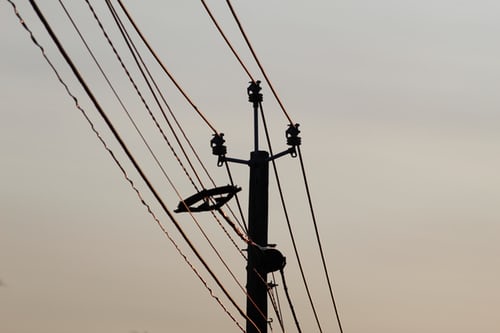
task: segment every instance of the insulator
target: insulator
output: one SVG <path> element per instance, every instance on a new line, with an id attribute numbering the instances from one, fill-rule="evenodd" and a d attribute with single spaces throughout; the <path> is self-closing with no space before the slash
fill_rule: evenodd
<path id="1" fill-rule="evenodd" d="M 223 138 L 224 134 L 220 133 L 221 134 L 214 134 L 214 136 L 211 140 L 210 142 L 212 149 L 213 154 L 217 156 L 224 156 L 227 152 L 227 147 L 224 145 L 225 141 Z"/>
<path id="2" fill-rule="evenodd" d="M 291 123 L 286 131 L 287 145 L 294 147 L 300 145 L 301 143 L 301 139 L 298 135 L 300 132 L 299 128 L 298 130 L 299 124 L 291 125 Z"/>
<path id="3" fill-rule="evenodd" d="M 260 92 L 262 88 L 260 86 L 261 81 L 257 80 L 259 81 L 254 82 L 250 82 L 250 86 L 247 89 L 247 93 L 249 98 L 249 102 L 254 103 L 254 104 L 259 103 L 263 101 L 263 96 Z"/>

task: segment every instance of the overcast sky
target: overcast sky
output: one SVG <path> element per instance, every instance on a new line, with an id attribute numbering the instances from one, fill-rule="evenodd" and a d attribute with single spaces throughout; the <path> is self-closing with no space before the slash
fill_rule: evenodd
<path id="1" fill-rule="evenodd" d="M 500 42 L 499 1 L 394 1 L 270 0 L 233 3 L 261 61 L 294 122 L 300 123 L 303 155 L 333 285 L 345 333 L 492 332 L 500 331 L 500 259 Z M 0 331 L 9 333 L 168 332 L 235 332 L 239 331 L 155 223 L 16 18 L 9 1 L 0 2 L 1 45 L 0 78 Z M 225 133 L 230 157 L 247 159 L 252 148 L 252 115 L 245 91 L 249 80 L 205 13 L 200 1 L 124 1 L 138 24 L 171 72 L 218 131 Z M 327 290 L 305 196 L 298 160 L 287 156 L 277 161 L 297 240 L 324 332 L 338 332 Z M 84 48 L 57 1 L 44 1 L 40 6 L 106 110 L 111 113 L 140 161 L 144 164 L 171 210 L 177 206 L 178 194 L 161 177 Z M 154 143 L 183 198 L 195 192 L 151 124 L 146 125 L 146 113 L 83 1 L 67 6 L 113 81 Z M 270 191 L 270 239 L 288 258 L 285 273 L 303 331 L 318 331 L 304 291 L 273 179 Z M 218 168 L 208 146 L 212 132 L 150 60 L 162 88 L 218 186 L 228 184 L 225 168 Z M 25 0 L 17 0 L 19 11 L 120 160 L 126 160 Z M 262 79 L 224 1 L 206 1 L 256 79 Z M 202 224 L 244 286 L 245 263 L 214 220 L 201 218 Z M 228 275 L 189 218 L 178 218 L 242 307 L 246 297 Z M 287 148 L 284 133 L 288 123 L 267 86 L 263 83 L 264 109 L 268 117 L 275 152 Z M 245 323 L 186 246 L 167 217 L 157 213 L 165 226 L 237 320 Z M 247 167 L 232 165 L 246 213 Z M 287 332 L 296 331 L 278 279 Z M 101 3 L 95 8 L 112 32 L 112 20 Z M 270 310 L 274 330 L 280 332 L 275 315 Z M 148 200 L 152 201 L 141 182 L 136 181 Z M 131 178 L 139 178 L 125 162 Z M 236 238 L 239 248 L 246 245 Z"/>

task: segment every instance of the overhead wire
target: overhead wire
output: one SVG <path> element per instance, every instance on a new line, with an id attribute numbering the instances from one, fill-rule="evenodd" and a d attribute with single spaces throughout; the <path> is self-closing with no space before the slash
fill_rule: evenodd
<path id="1" fill-rule="evenodd" d="M 195 189 L 199 189 L 197 186 L 173 147 L 152 111 L 144 96 L 123 60 L 111 39 L 93 6 L 89 0 L 85 0 L 92 14 L 105 38 L 112 50 L 133 87 L 149 114 L 170 150 Z M 174 183 L 170 180 L 161 164 L 158 160 L 145 140 L 144 137 L 128 113 L 127 114 L 134 124 L 136 129 L 155 159 L 160 168 L 169 181 L 172 187 Z M 145 79 L 148 86 L 151 87 L 134 53 L 132 48 L 130 48 L 132 55 L 135 60 L 139 70 Z M 155 95 L 153 94 L 156 101 L 158 102 Z"/>
<path id="2" fill-rule="evenodd" d="M 170 108 L 156 82 L 152 76 L 142 57 L 127 31 L 123 23 L 114 9 L 111 3 L 107 0 L 106 3 L 110 12 L 113 17 L 128 48 L 151 93 L 167 124 L 191 170 L 194 174 L 201 187 L 204 188 L 203 183 L 198 173 L 194 167 L 189 157 L 164 110 L 157 95 L 157 93 L 170 111 Z M 179 157 L 163 131 L 158 121 L 146 103 L 145 104 L 146 108 L 152 119 L 162 135 L 174 156 L 193 185 L 196 190 L 199 191 L 198 187 L 192 179 L 183 163 Z M 153 90 L 153 85 L 157 91 Z"/>
<path id="3" fill-rule="evenodd" d="M 303 162 L 299 147 L 299 153 L 301 160 L 301 164 L 304 175 L 304 178 L 306 185 L 311 212 L 313 216 L 314 225 L 315 225 L 316 234 L 320 248 L 321 255 L 324 268 L 327 278 L 331 296 L 334 306 L 337 317 L 338 323 L 342 333 L 342 330 L 338 313 L 334 298 L 332 289 L 326 266 L 326 262 L 325 261 L 321 243 L 319 238 L 319 234 L 316 223 L 312 206 L 312 203 L 310 195 L 303 165 Z M 233 8 L 229 1 L 227 2 L 230 7 L 232 12 L 235 17 L 248 45 L 252 52 L 256 61 L 261 69 L 265 78 L 278 101 L 288 119 L 292 123 L 290 118 L 284 109 L 283 105 L 279 99 L 268 79 L 259 61 L 254 52 L 249 41 L 244 32 Z M 206 119 L 201 113 L 200 115 L 207 123 L 212 130 L 216 133 L 218 132 L 215 129 Z M 180 89 L 183 94 L 188 100 L 193 107 L 194 107 L 197 112 L 198 108 L 194 105 L 183 91 L 184 90 Z M 124 7 L 120 0 L 118 0 L 123 9 Z M 173 80 L 175 85 L 180 88 L 177 83 Z M 142 38 L 143 38 L 142 33 L 138 32 Z M 137 31 L 137 28 L 134 23 L 132 23 L 136 29 Z M 129 17 L 128 12 L 127 13 L 125 8 L 124 10 Z M 34 1 L 30 1 L 33 5 Z M 206 5 L 203 0 L 204 6 Z M 251 76 L 249 72 L 246 73 L 250 75 Z M 219 31 L 222 33 L 222 30 Z M 10 0 L 8 1 L 12 3 Z M 217 28 L 220 29 L 220 27 Z M 129 19 L 130 21 L 130 16 Z M 241 207 L 240 210 L 241 212 Z M 234 49 L 233 50 L 234 53 Z M 167 72 L 168 75 L 168 71 Z M 253 82 L 253 78 L 252 79 Z"/>
<path id="4" fill-rule="evenodd" d="M 145 200 L 141 193 L 133 181 L 128 175 L 126 171 L 97 129 L 85 110 L 81 107 L 77 98 L 70 90 L 68 86 L 65 82 L 52 62 L 48 57 L 44 49 L 35 37 L 31 29 L 29 28 L 19 12 L 15 3 L 11 0 L 7 0 L 13 8 L 14 12 L 23 28 L 28 32 L 32 41 L 40 50 L 44 58 L 55 74 L 58 80 L 63 86 L 67 93 L 74 102 L 76 107 L 83 115 L 94 133 L 102 144 L 122 173 L 124 177 L 131 186 L 139 198 L 141 202 L 146 208 L 149 214 L 151 214 L 157 224 L 165 235 L 170 241 L 184 260 L 193 271 L 211 295 L 242 332 L 246 332 L 243 328 L 231 313 L 214 293 L 205 280 L 183 252 L 152 210 L 150 205 Z M 55 36 L 37 5 L 34 1 L 30 1 L 33 8 L 39 17 L 49 34 L 54 39 Z M 67 55 L 58 42 L 54 41 L 65 59 Z M 71 60 L 66 58 L 66 61 Z"/>
<path id="5" fill-rule="evenodd" d="M 134 28 L 136 32 L 139 36 L 154 58 L 169 78 L 186 100 L 193 108 L 204 121 L 212 130 L 216 134 L 220 134 L 217 130 L 211 123 L 207 118 L 199 109 L 188 95 L 182 88 L 167 68 L 163 63 L 146 38 L 133 19 L 126 7 L 121 0 L 116 0 L 122 9 L 125 14 L 127 18 Z"/>
<path id="6" fill-rule="evenodd" d="M 270 283 L 270 290 L 269 294 L 273 309 L 274 309 L 276 315 L 281 329 L 283 333 L 285 332 L 284 321 L 282 315 L 281 305 L 279 300 L 279 296 L 276 288 L 277 286 L 275 276 L 273 271 L 272 274 L 272 279 Z"/>
<path id="7" fill-rule="evenodd" d="M 343 333 L 343 327 L 341 322 L 339 313 L 332 286 L 330 277 L 328 271 L 325 257 L 324 252 L 316 219 L 316 215 L 314 209 L 308 181 L 305 170 L 304 163 L 300 147 L 299 145 L 298 149 L 298 153 L 304 182 L 308 201 L 310 211 L 314 227 L 316 237 L 319 248 L 322 263 L 328 286 L 331 301 L 332 301 L 337 322 L 340 332 Z"/>
<path id="8" fill-rule="evenodd" d="M 212 13 L 205 0 L 201 0 L 202 4 L 210 18 L 216 27 L 222 37 L 244 70 L 252 82 L 256 82 L 255 81 L 251 73 L 240 57 L 227 37 L 223 31 L 215 17 Z"/>
<path id="9" fill-rule="evenodd" d="M 103 68 L 95 56 L 94 52 L 93 52 L 71 15 L 62 1 L 63 0 L 59 0 L 60 5 L 73 26 L 97 67 L 120 104 L 128 118 L 131 122 L 136 131 L 150 153 L 158 166 L 169 183 L 174 186 L 173 182 L 160 162 L 157 156 L 154 152 L 141 131 L 122 100 L 106 74 Z"/>
<path id="10" fill-rule="evenodd" d="M 317 240 L 324 270 L 328 284 L 329 291 L 334 308 L 338 325 L 341 333 L 343 333 L 343 329 L 341 323 L 340 318 L 332 288 L 331 281 L 328 272 L 323 249 L 320 238 L 311 198 L 310 192 L 306 177 L 300 146 L 298 150 L 300 156 L 301 166 L 310 208 L 312 216 Z M 244 38 L 247 45 L 272 92 L 274 96 L 291 125 L 293 125 L 293 122 L 272 84 L 255 51 L 244 29 L 234 8 L 229 0 L 225 0 Z M 254 82 L 254 79 L 246 66 L 243 62 L 226 36 L 204 0 L 201 0 L 202 4 L 221 35 L 226 43 L 240 63 L 250 79 Z M 273 160 L 273 164 L 276 173 L 276 167 Z M 117 1 L 123 6 L 121 0 Z M 316 311 L 314 310 L 317 319 Z"/>
<path id="11" fill-rule="evenodd" d="M 294 320 L 297 329 L 299 333 L 301 333 L 302 332 L 301 327 L 296 314 L 295 308 L 292 301 L 291 297 L 289 293 L 288 288 L 285 277 L 284 270 L 282 269 L 281 268 L 280 272 L 282 279 L 283 284 L 283 288 L 291 310 Z"/>
<path id="12" fill-rule="evenodd" d="M 274 159 L 270 162 L 272 163 L 281 204 L 283 209 L 284 214 L 292 245 L 299 269 L 306 293 L 318 328 L 321 333 L 323 331 L 312 295 L 307 281 L 305 273 L 299 253 L 297 245 L 295 239 L 289 216 L 287 207 L 285 201 L 280 179 L 276 163 Z M 265 115 L 263 109 L 262 103 L 260 101 L 259 106 L 260 113 L 263 123 L 265 135 L 268 146 L 269 151 L 272 157 L 273 155 L 273 151 L 270 138 Z"/>
<path id="13" fill-rule="evenodd" d="M 341 322 L 339 313 L 333 292 L 333 288 L 331 283 L 321 242 L 315 215 L 312 203 L 311 195 L 307 181 L 303 160 L 300 151 L 300 145 L 298 149 L 302 173 L 305 184 L 310 209 L 315 230 L 316 237 L 320 251 L 321 258 L 324 271 L 327 281 L 331 300 L 333 304 L 335 314 L 340 332 L 343 333 L 343 328 Z M 239 28 L 241 33 L 247 44 L 247 45 L 272 92 L 274 96 L 291 125 L 294 124 L 269 79 L 267 74 L 255 52 L 253 47 L 245 31 L 237 14 L 232 5 L 230 0 L 225 0 Z"/>
<path id="14" fill-rule="evenodd" d="M 155 198 L 174 225 L 188 246 L 198 259 L 227 298 L 244 318 L 245 318 L 254 326 L 258 329 L 254 322 L 249 318 L 236 302 L 196 248 L 168 208 L 136 160 L 99 103 L 64 48 L 43 14 L 40 10 L 35 0 L 29 0 L 31 5 L 56 46 L 82 87 L 106 124 L 136 170 Z"/>
<path id="15" fill-rule="evenodd" d="M 124 37 L 132 54 L 135 51 L 137 58 L 134 54 L 134 59 L 136 59 L 137 65 L 140 66 L 137 60 L 138 57 L 149 75 L 158 91 L 159 89 L 155 82 L 152 78 L 150 73 L 130 37 L 126 31 L 123 24 L 119 18 L 110 1 L 106 1 L 110 10 Z M 234 274 L 222 257 L 220 253 L 216 248 L 194 216 L 192 216 L 198 228 L 211 247 L 230 274 L 233 279 L 244 293 L 246 292 L 242 285 L 236 278 Z M 224 218 L 239 236 L 248 243 L 248 239 L 245 234 L 238 230 L 236 227 L 224 212 L 220 209 L 219 211 Z M 220 220 L 212 213 L 212 214 L 224 232 L 229 238 L 233 244 L 239 251 L 242 256 L 247 259 L 236 244 L 231 236 L 220 222 Z M 247 293 L 247 296 L 254 305 L 256 304 Z M 170 122 L 167 121 L 173 133 L 174 132 Z M 260 308 L 258 310 L 263 317 L 264 315 Z M 200 177 L 196 178 L 201 182 Z M 93 11 L 95 17 L 97 18 L 95 12 Z M 182 149 L 182 147 L 179 141 L 178 142 Z M 102 24 L 100 24 L 101 28 L 102 30 Z M 151 92 L 154 93 L 151 88 Z M 163 111 L 161 112 L 165 115 Z M 180 162 L 178 158 L 179 164 Z"/>
<path id="16" fill-rule="evenodd" d="M 244 229 L 246 234 L 248 234 L 248 229 L 247 225 L 239 199 L 238 193 L 236 193 L 235 196 L 235 200 L 236 200 L 239 213 L 242 220 L 242 225 L 240 222 L 240 226 Z M 229 169 L 229 164 L 226 159 L 224 162 L 230 183 L 233 187 L 235 185 L 230 168 Z"/>
<path id="17" fill-rule="evenodd" d="M 131 16 L 126 9 L 123 4 L 119 1 L 121 7 L 127 17 L 141 39 L 153 56 L 157 61 L 164 69 L 167 74 L 174 82 L 176 86 L 180 89 L 182 94 L 187 98 L 190 104 L 194 106 L 194 104 L 184 91 L 169 72 L 163 64 L 147 41 L 137 25 L 135 23 Z M 215 186 L 215 183 L 210 175 L 207 170 L 204 164 L 199 157 L 183 130 L 179 123 L 176 121 L 177 124 L 197 159 L 214 186 Z M 110 10 L 114 12 L 115 19 L 117 19 L 121 22 L 111 2 L 108 0 L 106 2 Z M 230 206 L 227 206 L 229 211 L 230 211 L 237 222 L 246 230 L 246 227 L 241 223 L 232 210 Z M 174 131 L 167 119 L 167 121 L 173 133 Z M 232 242 L 234 243 L 234 241 L 229 234 L 225 233 L 230 237 Z M 128 37 L 132 45 L 133 45 L 133 41 Z M 181 145 L 179 141 L 178 141 L 184 153 L 185 152 Z M 145 64 L 146 70 L 150 73 Z M 189 160 L 186 154 L 185 157 Z M 122 26 L 123 28 L 123 23 L 120 23 Z M 192 166 L 191 162 L 188 163 Z M 156 84 L 157 90 L 159 90 Z M 172 117 L 173 115 L 172 111 L 171 113 Z M 178 137 L 174 134 L 176 138 Z M 220 221 L 217 222 L 220 224 Z"/>
<path id="18" fill-rule="evenodd" d="M 274 159 L 272 161 L 274 172 L 276 177 L 282 203 L 284 209 L 288 227 L 294 249 L 308 297 L 310 303 L 320 332 L 322 332 L 321 324 L 320 324 L 319 319 L 307 282 L 293 234 L 288 216 L 280 183 L 276 165 Z M 234 9 L 229 0 L 227 3 L 236 22 L 254 58 L 273 94 L 285 115 L 293 126 L 293 122 L 291 118 L 288 114 L 267 75 L 248 38 Z M 204 0 L 201 0 L 203 6 L 222 37 L 240 64 L 251 80 L 252 82 L 256 82 L 247 67 L 243 62 L 222 29 Z M 271 156 L 273 155 L 271 145 L 263 111 L 262 110 L 262 104 L 260 104 L 261 111 Z M 225 162 L 229 177 L 232 179 L 227 161 Z"/>
<path id="19" fill-rule="evenodd" d="M 159 88 L 155 81 L 152 77 L 150 72 L 139 53 L 131 38 L 110 2 L 106 1 L 109 9 L 114 17 L 116 22 L 120 27 L 123 37 L 125 38 L 131 52 L 137 53 L 137 56 L 134 55 L 134 59 L 139 58 L 149 77 L 159 92 Z M 241 284 L 236 279 L 234 274 L 224 260 L 195 217 L 191 215 L 197 226 L 205 238 L 236 282 L 241 286 Z M 173 127 L 168 119 L 166 119 L 171 131 L 175 137 L 184 155 L 196 176 L 202 187 L 205 188 L 201 180 L 178 138 Z M 215 214 L 212 212 L 213 217 L 237 250 L 243 257 L 246 261 L 246 257 L 236 243 L 233 237 L 227 231 Z M 157 100 L 159 107 L 166 118 L 166 114 L 164 113 L 158 100 Z M 238 229 L 233 225 L 231 227 L 236 230 Z M 182 162 L 177 158 L 178 162 L 182 165 Z M 152 116 L 156 124 L 158 125 L 153 115 Z M 214 184 L 213 180 L 207 172 L 208 175 Z M 194 186 L 197 191 L 200 190 L 195 186 Z M 223 216 L 227 221 L 228 217 Z M 183 171 L 187 171 L 183 166 Z M 225 214 L 221 209 L 221 214 Z M 136 65 L 140 66 L 139 61 Z M 154 95 L 154 92 L 151 88 L 151 91 Z M 193 150 L 196 155 L 196 151 L 193 148 Z M 143 77 L 147 80 L 146 76 Z M 194 185 L 193 181 L 190 182 Z M 175 193 L 178 193 L 177 189 Z M 179 195 L 179 199 L 181 199 Z"/>
<path id="20" fill-rule="evenodd" d="M 205 1 L 201 0 L 202 5 L 212 21 L 221 36 L 237 60 L 252 82 L 256 82 L 248 68 L 243 61 L 222 29 L 220 25 Z M 244 228 L 246 232 L 248 232 L 248 228 L 246 224 L 245 219 L 242 212 L 241 206 L 238 195 L 236 193 L 235 197 L 240 215 L 242 219 L 243 223 L 239 225 Z M 229 165 L 226 160 L 225 164 L 229 179 L 233 185 L 234 185 Z"/>
<path id="21" fill-rule="evenodd" d="M 202 4 L 210 18 L 216 27 L 222 37 L 244 70 L 250 78 L 251 82 L 255 82 L 254 78 L 240 57 L 223 31 L 215 17 L 204 0 L 201 0 Z M 284 327 L 280 309 L 276 306 L 278 306 L 274 300 L 272 293 L 268 291 L 274 310 L 278 318 L 281 327 L 284 332 Z M 230 180 L 232 185 L 233 183 L 232 176 L 227 159 L 224 163 Z M 246 225 L 241 208 L 238 197 L 236 196 L 238 207 L 242 218 L 246 228 Z M 264 278 L 257 273 L 261 279 Z M 268 283 L 265 280 L 264 283 Z M 254 54 L 255 58 L 257 56 Z M 292 120 L 288 117 L 290 121 Z"/>
<path id="22" fill-rule="evenodd" d="M 223 265 L 227 270 L 233 279 L 244 293 L 246 294 L 246 292 L 241 283 L 239 282 L 234 273 L 229 266 L 208 236 L 198 221 L 193 214 L 190 214 L 199 230 Z M 109 1 L 106 1 L 111 12 L 114 17 L 116 22 L 119 26 L 124 38 L 128 39 L 127 44 L 129 47 L 131 52 L 135 52 L 137 53 L 137 49 L 131 40 L 122 23 L 114 10 L 111 5 Z M 249 242 L 245 234 L 241 232 L 221 209 L 218 209 L 220 213 L 233 229 L 244 241 Z M 219 225 L 230 239 L 234 245 L 243 256 L 246 259 L 241 250 L 236 244 L 231 236 L 220 222 L 220 220 L 212 213 L 212 214 L 217 221 Z M 137 54 L 137 57 L 141 58 L 141 61 L 144 67 L 146 67 L 141 56 Z M 247 297 L 254 303 L 254 302 L 247 293 Z M 146 68 L 145 69 L 149 75 L 150 71 Z M 95 18 L 96 16 L 95 11 L 93 11 Z M 171 129 L 173 132 L 173 129 L 169 123 Z M 260 314 L 264 316 L 261 310 Z M 136 59 L 135 55 L 133 59 Z M 137 63 L 138 67 L 139 65 L 138 61 Z M 190 163 L 191 167 L 193 165 Z M 199 177 L 197 178 L 201 181 Z M 177 194 L 179 192 L 176 190 Z"/>
<path id="23" fill-rule="evenodd" d="M 230 1 L 231 0 L 226 0 L 226 4 L 227 4 L 229 8 L 248 47 L 264 78 L 280 107 L 283 113 L 286 117 L 291 125 L 295 124 L 287 111 L 284 106 L 268 76 L 255 51 L 243 27 L 239 18 Z"/>

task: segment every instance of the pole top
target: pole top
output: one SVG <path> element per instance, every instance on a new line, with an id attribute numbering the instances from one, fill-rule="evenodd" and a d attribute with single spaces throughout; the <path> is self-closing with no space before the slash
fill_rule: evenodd
<path id="1" fill-rule="evenodd" d="M 249 98 L 249 102 L 253 103 L 255 105 L 253 106 L 258 105 L 258 103 L 262 102 L 263 98 L 263 95 L 259 92 L 263 89 L 260 86 L 261 80 L 256 80 L 258 81 L 251 81 L 249 86 L 247 89 L 247 93 Z"/>

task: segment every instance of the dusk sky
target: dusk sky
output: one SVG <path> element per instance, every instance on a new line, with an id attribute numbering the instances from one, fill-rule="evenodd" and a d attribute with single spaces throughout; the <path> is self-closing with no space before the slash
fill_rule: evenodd
<path id="1" fill-rule="evenodd" d="M 233 5 L 257 54 L 293 122 L 300 123 L 303 157 L 331 280 L 345 333 L 439 333 L 500 332 L 500 42 L 500 2 L 487 0 L 353 1 L 318 0 L 306 1 L 233 1 Z M 241 331 L 200 281 L 148 212 L 18 20 L 9 1 L 0 4 L 1 45 L 0 78 L 0 333 L 79 333 L 236 332 Z M 199 1 L 127 1 L 123 2 L 170 72 L 214 127 L 225 136 L 229 157 L 247 159 L 253 147 L 252 108 L 246 99 L 249 78 L 222 39 Z M 195 191 L 160 136 L 99 29 L 85 1 L 64 1 L 65 5 L 163 163 L 175 189 L 162 176 L 57 1 L 39 1 L 39 5 L 100 102 L 150 176 L 170 210 Z M 286 156 L 276 161 L 296 240 L 324 332 L 339 332 L 322 267 L 298 159 Z M 200 264 L 137 175 L 66 64 L 26 0 L 12 0 L 68 86 L 173 239 L 239 324 L 245 326 L 242 318 Z M 288 258 L 284 273 L 303 332 L 319 332 L 303 287 L 274 180 L 271 175 L 269 240 Z M 225 168 L 219 168 L 209 146 L 213 133 L 149 57 L 146 61 L 201 159 L 218 186 L 229 184 Z M 255 79 L 264 80 L 243 39 L 225 1 L 210 0 L 207 3 Z M 214 219 L 205 213 L 197 216 L 201 226 L 219 250 L 244 287 L 246 263 Z M 244 308 L 245 295 L 223 267 L 189 216 L 175 215 L 237 302 Z M 285 131 L 289 122 L 263 81 L 264 106 L 275 153 L 286 149 Z M 127 52 L 103 1 L 91 1 L 120 52 Z M 243 188 L 239 195 L 246 216 L 248 189 L 248 167 L 232 164 L 234 182 Z M 297 332 L 278 276 L 278 290 L 287 332 Z M 274 332 L 281 332 L 274 311 L 269 311 Z M 228 228 L 240 250 L 247 246 Z M 124 61 L 133 69 L 131 56 L 124 56 Z"/>

